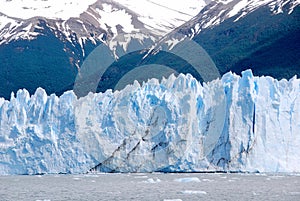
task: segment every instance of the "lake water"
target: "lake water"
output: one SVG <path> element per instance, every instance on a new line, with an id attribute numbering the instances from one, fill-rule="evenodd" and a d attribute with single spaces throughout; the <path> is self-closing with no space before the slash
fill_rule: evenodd
<path id="1" fill-rule="evenodd" d="M 77 175 L 55 175 L 33 176 L 0 176 L 0 201 L 11 200 L 25 200 L 35 201 L 40 200 L 44 201 L 67 200 L 155 200 L 168 201 L 213 200 L 279 200 L 300 201 L 300 174 L 291 174 L 287 175 L 283 174 L 276 175 L 260 174 L 161 174 L 99 174 Z"/>

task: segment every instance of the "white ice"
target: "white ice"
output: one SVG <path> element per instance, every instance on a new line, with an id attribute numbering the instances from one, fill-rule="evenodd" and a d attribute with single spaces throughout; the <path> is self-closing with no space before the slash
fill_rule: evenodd
<path id="1" fill-rule="evenodd" d="M 220 79 L 202 85 L 190 75 L 171 76 L 160 81 L 153 79 L 142 85 L 136 83 L 127 87 L 123 90 L 114 92 L 110 91 L 95 94 L 91 93 L 84 97 L 78 99 L 72 91 L 65 92 L 60 98 L 54 95 L 48 96 L 44 90 L 40 88 L 31 97 L 26 90 L 19 90 L 16 95 L 12 94 L 10 102 L 0 97 L 0 174 L 74 173 L 84 173 L 97 166 L 93 171 L 122 172 L 130 172 L 177 171 L 181 172 L 202 171 L 292 172 L 300 172 L 300 80 L 295 77 L 289 80 L 277 80 L 270 77 L 254 77 L 249 69 L 242 73 L 242 77 L 228 72 Z"/>
<path id="2" fill-rule="evenodd" d="M 174 180 L 177 182 L 185 183 L 194 182 L 201 182 L 199 178 L 195 177 L 188 177 L 186 178 L 181 178 Z"/>

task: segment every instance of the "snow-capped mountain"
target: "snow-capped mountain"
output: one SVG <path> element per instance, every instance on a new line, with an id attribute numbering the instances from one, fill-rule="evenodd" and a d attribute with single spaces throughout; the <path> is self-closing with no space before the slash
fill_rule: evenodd
<path id="1" fill-rule="evenodd" d="M 234 17 L 234 22 L 236 22 L 242 18 L 248 15 L 262 7 L 268 7 L 273 14 L 276 15 L 286 12 L 286 13 L 290 14 L 294 11 L 295 7 L 300 4 L 300 0 L 216 0 L 208 4 L 206 8 L 202 10 L 195 18 L 181 28 L 187 27 L 187 28 L 191 29 L 189 37 L 193 38 L 194 36 L 198 34 L 204 29 L 211 28 L 220 24 L 226 20 L 230 18 Z"/>
<path id="2" fill-rule="evenodd" d="M 174 1 L 166 0 L 162 1 L 148 0 L 120 0 L 116 1 L 108 0 L 101 0 L 77 1 L 65 0 L 58 3 L 52 0 L 26 1 L 10 1 L 2 0 L 0 10 L 3 14 L 0 20 L 1 24 L 1 29 L 6 28 L 1 34 L 1 43 L 6 43 L 12 40 L 17 40 L 19 36 L 24 39 L 33 39 L 28 34 L 34 36 L 40 33 L 35 33 L 34 29 L 38 22 L 34 19 L 43 19 L 49 21 L 48 27 L 54 32 L 61 32 L 68 40 L 72 40 L 71 36 L 75 33 L 79 40 L 90 38 L 91 40 L 104 39 L 98 35 L 94 35 L 95 29 L 99 32 L 106 33 L 110 38 L 120 33 L 132 33 L 136 32 L 148 34 L 148 32 L 154 35 L 161 36 L 167 33 L 173 29 L 181 25 L 193 17 L 204 7 L 205 3 L 201 0 L 194 1 L 190 0 L 180 4 L 179 1 Z M 22 35 L 23 30 L 27 30 L 27 34 Z M 23 26 L 30 24 L 31 21 L 31 27 Z"/>
<path id="3" fill-rule="evenodd" d="M 268 7 L 270 11 L 273 15 L 277 15 L 283 13 L 291 14 L 294 10 L 300 3 L 300 0 L 284 0 L 286 1 L 278 0 L 219 0 L 215 0 L 211 1 L 207 1 L 207 3 L 199 13 L 194 17 L 186 23 L 182 25 L 176 29 L 171 33 L 163 38 L 158 46 L 167 42 L 168 46 L 166 48 L 172 49 L 174 46 L 174 39 L 181 40 L 186 37 L 193 38 L 197 35 L 199 35 L 201 31 L 207 29 L 211 29 L 225 21 L 231 18 L 235 18 L 233 22 L 236 22 L 242 18 L 254 12 L 262 7 Z"/>
<path id="4" fill-rule="evenodd" d="M 156 171 L 173 172 L 207 171 L 284 172 L 300 172 L 300 165 L 300 80 L 295 77 L 288 81 L 284 80 L 279 81 L 270 77 L 254 77 L 249 69 L 242 73 L 242 77 L 229 72 L 221 78 L 212 82 L 202 84 L 190 75 L 171 76 L 160 81 L 153 79 L 142 85 L 136 82 L 123 90 L 114 92 L 110 90 L 104 93 L 90 94 L 85 97 L 78 99 L 72 91 L 68 91 L 60 97 L 53 95 L 47 96 L 46 92 L 40 88 L 31 97 L 27 90 L 20 90 L 7 101 L 0 98 L 0 174 L 32 174 L 55 173 L 85 173 L 91 170 L 109 172 L 151 172 Z"/>
<path id="5" fill-rule="evenodd" d="M 32 94 L 39 85 L 51 93 L 55 92 L 60 94 L 64 91 L 72 88 L 76 75 L 85 58 L 100 44 L 104 43 L 109 47 L 116 58 L 123 52 L 139 49 L 153 45 L 161 37 L 190 19 L 198 13 L 206 4 L 201 0 L 190 0 L 185 2 L 166 0 L 162 1 L 154 0 L 126 0 L 114 1 L 110 0 L 86 1 L 74 1 L 66 0 L 58 2 L 53 0 L 11 1 L 1 0 L 0 15 L 0 58 L 2 62 L 0 68 L 0 81 L 5 84 L 0 87 L 0 95 L 9 98 L 10 93 L 21 88 L 27 88 Z M 36 81 L 37 73 L 40 80 Z"/>
<path id="6" fill-rule="evenodd" d="M 80 71 L 85 59 L 101 44 L 107 45 L 112 52 L 103 53 L 103 55 L 111 54 L 117 59 L 128 53 L 150 47 L 156 55 L 154 59 L 151 54 L 138 53 L 130 59 L 136 63 L 131 66 L 143 65 L 147 61 L 157 62 L 161 65 L 190 65 L 181 73 L 190 73 L 198 79 L 202 79 L 193 72 L 193 64 L 188 64 L 189 58 L 172 57 L 165 59 L 166 54 L 156 54 L 164 43 L 162 50 L 169 53 L 175 46 L 182 47 L 182 39 L 191 38 L 203 48 L 211 58 L 220 74 L 224 74 L 230 70 L 238 73 L 250 67 L 256 75 L 270 74 L 277 78 L 288 77 L 298 73 L 299 53 L 298 49 L 299 23 L 299 0 L 197 0 L 180 1 L 180 0 L 100 0 L 78 1 L 64 0 L 59 2 L 52 0 L 45 0 L 13 1 L 1 0 L 0 17 L 0 82 L 4 84 L 0 86 L 0 96 L 9 98 L 11 91 L 16 91 L 21 88 L 27 88 L 32 95 L 37 87 L 44 87 L 47 92 L 61 94 L 65 91 L 73 88 L 76 77 Z M 115 72 L 107 75 L 103 80 L 114 77 L 119 73 Z M 127 67 L 128 62 L 122 60 L 116 65 Z M 197 51 L 188 49 L 185 51 L 194 53 L 193 57 L 197 58 Z M 105 92 L 107 86 L 99 90 Z M 270 71 L 270 67 L 277 68 Z M 264 63 L 268 67 L 263 67 Z"/>
<path id="7" fill-rule="evenodd" d="M 167 0 L 163 1 L 133 0 L 121 0 L 117 1 L 107 0 L 92 0 L 84 2 L 80 1 L 61 1 L 57 5 L 56 1 L 51 0 L 45 1 L 42 0 L 38 1 L 21 2 L 17 1 L 4 1 L 0 3 L 4 5 L 0 9 L 0 45 L 21 39 L 24 40 L 33 40 L 38 36 L 44 34 L 42 29 L 49 29 L 58 38 L 64 42 L 70 42 L 73 46 L 80 45 L 82 52 L 82 56 L 85 57 L 85 47 L 87 40 L 94 45 L 104 42 L 108 44 L 114 52 L 116 57 L 118 57 L 116 52 L 117 46 L 121 47 L 126 51 L 129 44 L 133 40 L 137 40 L 141 45 L 146 40 L 150 39 L 153 43 L 161 37 L 177 27 L 181 25 L 196 15 L 204 6 L 204 2 L 201 0 L 194 1 L 190 0 L 183 5 L 173 1 Z M 120 34 L 124 35 L 128 34 L 124 41 L 115 40 L 113 39 Z M 79 68 L 81 59 L 74 64 Z M 135 33 L 139 34 L 135 37 Z"/>
<path id="8" fill-rule="evenodd" d="M 207 5 L 200 11 L 198 15 L 183 25 L 179 27 L 163 38 L 151 49 L 147 56 L 150 57 L 159 54 L 160 51 L 172 51 L 175 47 L 185 48 L 185 51 L 190 52 L 194 51 L 184 44 L 187 39 L 191 39 L 204 49 L 214 62 L 216 67 L 221 74 L 231 71 L 239 73 L 246 69 L 251 68 L 255 75 L 271 75 L 279 79 L 292 77 L 296 74 L 300 74 L 299 68 L 300 64 L 299 58 L 300 54 L 299 46 L 300 36 L 300 9 L 300 0 L 244 0 L 246 1 L 231 0 L 223 1 L 216 0 L 207 2 Z M 203 61 L 202 65 L 206 66 Z"/>

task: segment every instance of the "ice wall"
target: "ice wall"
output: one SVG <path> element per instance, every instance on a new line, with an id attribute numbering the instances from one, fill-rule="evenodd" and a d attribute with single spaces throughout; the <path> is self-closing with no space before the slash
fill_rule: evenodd
<path id="1" fill-rule="evenodd" d="M 241 77 L 231 73 L 227 73 L 220 79 L 202 85 L 190 75 L 171 76 L 159 82 L 153 79 L 141 86 L 136 82 L 121 91 L 91 94 L 78 100 L 72 91 L 67 92 L 60 97 L 53 95 L 48 96 L 43 89 L 38 89 L 31 98 L 27 90 L 19 90 L 16 95 L 12 94 L 11 101 L 0 100 L 0 174 L 75 173 L 84 173 L 90 170 L 113 172 L 191 171 L 240 171 L 281 172 L 300 172 L 300 80 L 295 78 L 278 81 L 270 77 L 253 77 L 252 71 L 244 71 Z"/>

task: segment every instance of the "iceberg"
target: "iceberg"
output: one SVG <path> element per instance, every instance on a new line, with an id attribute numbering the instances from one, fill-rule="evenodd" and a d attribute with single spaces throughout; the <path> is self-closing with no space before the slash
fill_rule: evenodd
<path id="1" fill-rule="evenodd" d="M 249 69 L 240 76 L 230 72 L 211 82 L 202 84 L 190 75 L 171 76 L 162 80 L 152 79 L 142 84 L 135 82 L 120 91 L 109 90 L 104 93 L 90 93 L 85 97 L 77 98 L 73 91 L 69 91 L 58 97 L 53 94 L 48 96 L 44 90 L 40 88 L 31 96 L 25 89 L 17 91 L 16 95 L 12 93 L 10 101 L 0 98 L 0 174 L 45 174 L 68 173 L 84 173 L 92 171 L 111 172 L 151 172 L 155 171 L 170 172 L 212 172 L 217 171 L 250 172 L 300 172 L 300 80 L 295 77 L 288 81 L 284 79 L 279 81 L 270 77 L 255 77 Z"/>

